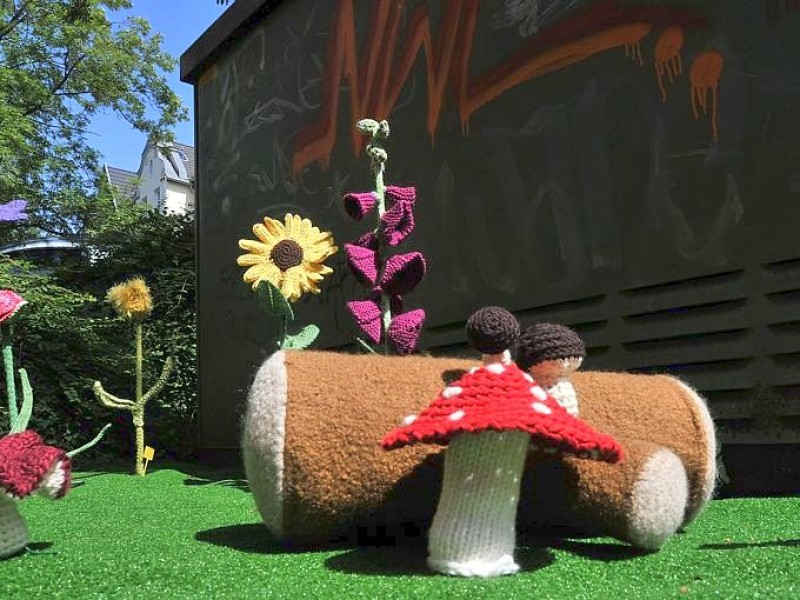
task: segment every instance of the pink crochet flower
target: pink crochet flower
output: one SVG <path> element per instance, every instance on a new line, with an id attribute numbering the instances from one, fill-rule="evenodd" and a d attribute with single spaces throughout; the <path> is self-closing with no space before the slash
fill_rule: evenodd
<path id="1" fill-rule="evenodd" d="M 352 219 L 359 221 L 374 208 L 377 202 L 377 197 L 375 192 L 352 192 L 344 195 L 343 199 L 345 210 Z"/>
<path id="2" fill-rule="evenodd" d="M 415 224 L 412 208 L 414 203 L 403 200 L 397 200 L 390 209 L 385 212 L 381 218 L 381 229 L 386 243 L 390 246 L 396 246 L 403 242 L 413 231 Z"/>
<path id="3" fill-rule="evenodd" d="M 408 202 L 413 207 L 416 200 L 416 189 L 413 187 L 402 187 L 390 185 L 385 188 L 385 193 L 386 197 L 394 201 L 401 201 Z"/>
<path id="4" fill-rule="evenodd" d="M 387 336 L 399 354 L 409 354 L 415 350 L 426 316 L 424 309 L 416 309 L 411 311 L 398 315 L 392 319 L 387 332 Z"/>
<path id="5" fill-rule="evenodd" d="M 387 259 L 381 279 L 380 286 L 383 292 L 390 296 L 400 296 L 408 293 L 415 288 L 425 275 L 426 269 L 426 260 L 420 252 L 410 252 L 410 253 L 395 255 Z"/>
<path id="6" fill-rule="evenodd" d="M 4 322 L 15 314 L 21 307 L 27 303 L 23 298 L 11 290 L 5 289 L 0 290 L 0 323 Z"/>
<path id="7" fill-rule="evenodd" d="M 374 250 L 357 245 L 346 243 L 344 247 L 348 265 L 358 280 L 363 284 L 371 287 L 375 285 L 378 274 L 378 255 Z"/>
<path id="8" fill-rule="evenodd" d="M 365 333 L 372 342 L 376 344 L 380 342 L 382 337 L 381 309 L 379 303 L 373 299 L 348 301 L 347 306 L 361 330 Z"/>

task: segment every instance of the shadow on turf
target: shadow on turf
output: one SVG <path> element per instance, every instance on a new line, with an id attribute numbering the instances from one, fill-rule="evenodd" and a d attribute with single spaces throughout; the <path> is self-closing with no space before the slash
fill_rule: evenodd
<path id="1" fill-rule="evenodd" d="M 349 550 L 325 560 L 325 566 L 332 570 L 345 573 L 363 575 L 404 576 L 408 575 L 423 576 L 437 575 L 426 566 L 426 551 L 424 547 L 402 546 L 398 547 L 361 547 Z M 555 558 L 546 548 L 522 548 L 517 550 L 516 558 L 522 572 L 532 572 L 545 568 L 554 562 Z"/>
<path id="2" fill-rule="evenodd" d="M 800 547 L 800 539 L 789 539 L 785 540 L 778 540 L 762 542 L 744 543 L 729 543 L 707 544 L 701 545 L 699 549 L 708 550 L 730 550 L 752 548 L 783 547 Z"/>

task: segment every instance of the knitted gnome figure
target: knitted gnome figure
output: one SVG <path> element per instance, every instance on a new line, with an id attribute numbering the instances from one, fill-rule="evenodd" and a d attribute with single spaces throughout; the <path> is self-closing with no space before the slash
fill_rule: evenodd
<path id="1" fill-rule="evenodd" d="M 579 415 L 579 406 L 577 397 L 569 376 L 580 367 L 586 355 L 585 344 L 575 331 L 562 325 L 547 323 L 537 323 L 525 329 L 519 337 L 516 354 L 516 362 L 523 370 L 529 372 L 543 388 L 565 408 L 572 416 Z"/>
<path id="2" fill-rule="evenodd" d="M 71 482 L 71 462 L 63 450 L 45 445 L 39 435 L 32 431 L 28 430 L 23 432 L 5 436 L 0 441 L 0 485 L 3 489 L 0 495 L 0 559 L 15 555 L 27 546 L 29 539 L 26 523 L 17 508 L 16 502 L 34 493 L 53 499 L 61 498 L 68 492 Z"/>
<path id="3" fill-rule="evenodd" d="M 514 316 L 496 306 L 480 310 L 470 318 L 467 328 L 469 339 L 484 356 L 484 366 L 474 368 L 444 389 L 434 401 L 418 415 L 406 417 L 402 426 L 391 431 L 384 437 L 382 444 L 388 450 L 419 442 L 449 444 L 445 456 L 442 489 L 428 539 L 428 565 L 433 570 L 450 575 L 491 577 L 514 573 L 520 569 L 513 557 L 516 537 L 515 521 L 523 470 L 530 444 L 549 453 L 569 454 L 612 462 L 620 460 L 622 452 L 616 441 L 570 415 L 527 374 L 510 361 L 506 345 L 513 343 L 518 327 Z"/>

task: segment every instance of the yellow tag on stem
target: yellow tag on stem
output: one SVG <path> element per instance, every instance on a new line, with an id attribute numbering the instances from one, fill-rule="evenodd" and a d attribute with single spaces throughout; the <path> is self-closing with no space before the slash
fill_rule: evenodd
<path id="1" fill-rule="evenodd" d="M 143 475 L 146 474 L 148 464 L 154 457 L 154 448 L 147 446 L 145 446 L 143 453 L 144 462 L 144 466 Z"/>

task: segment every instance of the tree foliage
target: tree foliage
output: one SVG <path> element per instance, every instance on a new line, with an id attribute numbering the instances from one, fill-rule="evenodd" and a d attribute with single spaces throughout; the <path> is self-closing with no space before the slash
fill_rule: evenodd
<path id="1" fill-rule="evenodd" d="M 178 97 L 168 86 L 164 73 L 174 69 L 175 59 L 163 51 L 161 36 L 152 32 L 147 20 L 134 17 L 115 20 L 115 11 L 132 7 L 131 0 L 0 0 L 0 201 L 19 196 L 28 200 L 33 219 L 27 224 L 44 231 L 75 238 L 84 236 L 97 182 L 98 155 L 91 145 L 90 120 L 100 111 L 111 111 L 156 141 L 169 141 L 171 128 L 187 115 Z"/>

